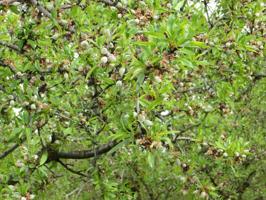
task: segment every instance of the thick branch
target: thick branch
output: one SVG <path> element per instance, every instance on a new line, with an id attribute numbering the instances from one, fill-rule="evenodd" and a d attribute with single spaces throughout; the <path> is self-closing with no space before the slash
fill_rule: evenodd
<path id="1" fill-rule="evenodd" d="M 97 155 L 101 155 L 108 152 L 109 151 L 119 143 L 120 142 L 114 141 L 112 141 L 104 145 L 98 147 L 94 149 L 80 151 L 66 152 L 58 152 L 52 149 L 48 150 L 49 154 L 48 155 L 48 161 L 56 160 L 61 159 L 85 159 L 93 157 Z"/>

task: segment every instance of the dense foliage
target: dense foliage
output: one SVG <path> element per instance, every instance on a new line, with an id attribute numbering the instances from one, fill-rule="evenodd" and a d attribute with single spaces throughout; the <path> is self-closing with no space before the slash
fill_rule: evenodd
<path id="1" fill-rule="evenodd" d="M 223 0 L 211 1 L 163 0 L 127 1 L 115 2 L 104 0 L 95 1 L 43 0 L 1 0 L 0 5 L 0 186 L 0 199 L 159 199 L 264 199 L 266 184 L 266 108 L 265 31 L 264 0 Z"/>

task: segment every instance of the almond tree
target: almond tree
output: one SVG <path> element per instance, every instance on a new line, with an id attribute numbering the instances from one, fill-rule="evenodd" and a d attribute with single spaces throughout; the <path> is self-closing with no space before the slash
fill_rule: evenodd
<path id="1" fill-rule="evenodd" d="M 266 89 L 265 74 L 265 16 L 263 15 L 265 3 L 261 0 L 253 1 L 240 0 L 194 1 L 187 0 L 171 1 L 148 0 L 142 1 L 115 1 L 103 0 L 93 1 L 81 0 L 77 1 L 59 0 L 54 1 L 38 0 L 0 0 L 0 166 L 0 192 L 2 199 L 123 199 L 265 199 L 265 144 L 266 104 L 265 93 Z"/>

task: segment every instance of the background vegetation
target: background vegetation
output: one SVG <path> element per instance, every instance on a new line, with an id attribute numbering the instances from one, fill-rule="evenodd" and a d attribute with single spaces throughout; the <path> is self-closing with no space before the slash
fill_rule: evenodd
<path id="1" fill-rule="evenodd" d="M 0 5 L 0 186 L 1 199 L 147 199 L 265 199 L 266 177 L 266 159 L 265 145 L 266 127 L 265 32 L 265 3 L 261 0 L 227 0 L 207 1 L 167 0 L 123 1 L 114 2 L 107 0 L 92 1 L 44 0 L 1 0 Z"/>

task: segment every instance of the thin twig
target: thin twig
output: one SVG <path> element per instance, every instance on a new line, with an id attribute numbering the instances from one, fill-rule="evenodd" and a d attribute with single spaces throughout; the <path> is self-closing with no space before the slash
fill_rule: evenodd
<path id="1" fill-rule="evenodd" d="M 6 47 L 22 55 L 23 56 L 24 56 L 30 60 L 32 60 L 32 53 L 30 54 L 24 51 L 23 48 L 21 48 L 16 45 L 11 44 L 1 41 L 0 42 L 0 46 Z"/>
<path id="2" fill-rule="evenodd" d="M 15 144 L 7 150 L 5 151 L 1 154 L 0 155 L 0 159 L 2 159 L 9 155 L 11 153 L 19 147 L 21 143 L 22 143 L 26 140 L 24 139 L 22 139 L 20 143 L 17 143 Z"/>
<path id="3" fill-rule="evenodd" d="M 207 0 L 205 0 L 203 1 L 205 10 L 207 16 L 207 20 L 211 28 L 213 27 L 213 25 L 210 19 L 209 13 L 208 10 L 208 4 Z"/>
<path id="4" fill-rule="evenodd" d="M 247 188 L 251 186 L 251 182 L 253 178 L 256 174 L 257 171 L 255 170 L 249 173 L 249 174 L 244 181 L 238 188 L 237 190 L 238 192 L 238 198 L 239 200 L 243 199 L 243 195 Z"/>
<path id="5" fill-rule="evenodd" d="M 181 134 L 187 132 L 187 131 L 192 129 L 193 128 L 197 127 L 202 123 L 197 123 L 199 124 L 194 124 L 187 127 L 177 132 L 179 134 Z M 183 137 L 176 135 L 176 136 L 173 140 L 174 143 L 178 141 L 179 140 L 184 140 L 191 141 L 195 142 L 196 140 L 189 137 Z"/>
<path id="6" fill-rule="evenodd" d="M 84 188 L 85 184 L 83 184 L 83 185 L 76 188 L 72 191 L 69 193 L 65 195 L 66 200 L 67 199 L 76 192 L 77 192 L 78 195 L 75 197 L 79 196 L 80 191 Z"/>
<path id="7" fill-rule="evenodd" d="M 52 20 L 54 20 L 53 16 L 52 15 L 46 8 L 39 4 L 37 0 L 29 0 L 30 3 L 36 7 L 37 7 L 38 10 L 45 16 Z M 74 33 L 76 31 L 72 28 L 70 28 L 65 25 L 65 24 L 60 21 L 58 21 L 58 24 L 64 28 L 66 30 L 72 32 L 70 33 Z"/>
<path id="8" fill-rule="evenodd" d="M 11 49 L 12 50 L 14 50 L 20 53 L 22 53 L 22 51 L 18 46 L 11 44 L 5 43 L 7 42 L 0 41 L 0 45 Z"/>
<path id="9" fill-rule="evenodd" d="M 74 170 L 69 167 L 64 163 L 62 161 L 58 160 L 57 162 L 59 162 L 64 168 L 73 173 L 84 177 L 88 177 L 88 176 L 78 171 Z"/>
<path id="10" fill-rule="evenodd" d="M 193 142 L 197 142 L 199 140 L 189 137 L 180 137 L 182 136 L 175 138 L 175 141 L 181 141 L 181 140 Z"/>
<path id="11" fill-rule="evenodd" d="M 139 178 L 139 182 L 143 185 L 146 191 L 149 196 L 150 199 L 153 200 L 155 199 L 154 196 L 152 189 L 153 188 L 150 188 L 146 182 L 144 180 L 139 172 L 138 168 L 136 168 L 138 167 L 134 165 L 133 168 L 132 168 L 135 173 L 138 177 Z"/>
<path id="12" fill-rule="evenodd" d="M 210 112 L 205 112 L 205 114 L 201 121 L 202 122 L 200 122 L 196 124 L 189 125 L 189 126 L 177 132 L 179 134 L 185 133 L 187 131 L 197 127 L 201 125 L 202 123 L 206 118 L 209 113 Z M 183 137 L 176 135 L 176 136 L 173 140 L 174 144 L 177 140 L 188 140 L 194 142 L 198 141 L 197 140 L 187 137 Z"/>
<path id="13" fill-rule="evenodd" d="M 105 123 L 95 134 L 95 135 L 99 135 L 104 129 L 106 125 Z"/>
<path id="14" fill-rule="evenodd" d="M 77 4 L 65 4 L 67 5 L 63 5 L 60 9 L 61 10 L 66 10 L 71 8 Z"/>
<path id="15" fill-rule="evenodd" d="M 118 4 L 116 3 L 118 2 L 113 2 L 109 0 L 99 0 L 99 2 L 101 2 L 108 6 L 112 6 L 117 8 L 120 12 L 128 12 L 128 10 L 127 9 L 123 7 Z"/>
<path id="16" fill-rule="evenodd" d="M 4 5 L 7 6 L 13 3 L 17 2 L 21 2 L 23 0 L 2 0 L 1 2 L 0 0 L 0 5 Z"/>
<path id="17" fill-rule="evenodd" d="M 252 74 L 253 81 L 241 92 L 240 92 L 239 96 L 233 101 L 237 102 L 241 100 L 247 95 L 251 92 L 257 82 L 262 79 L 266 77 L 266 74 L 254 74 L 253 76 Z"/>
<path id="18" fill-rule="evenodd" d="M 12 65 L 6 64 L 4 61 L 0 60 L 0 66 L 6 67 L 10 69 L 12 72 L 12 73 L 16 74 L 17 73 L 16 68 Z"/>
<path id="19" fill-rule="evenodd" d="M 29 0 L 30 3 L 37 7 L 37 9 L 47 17 L 49 18 L 53 18 L 52 17 L 51 13 L 47 10 L 41 5 L 36 1 L 38 0 Z"/>
<path id="20" fill-rule="evenodd" d="M 180 9 L 181 12 L 183 12 L 187 3 L 187 0 L 184 0 L 183 4 Z"/>

